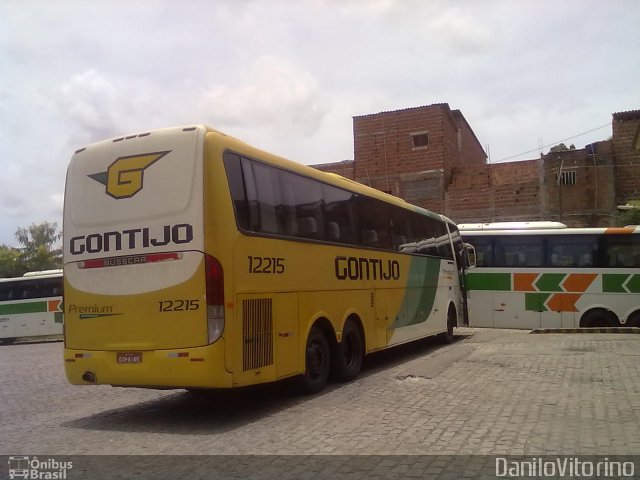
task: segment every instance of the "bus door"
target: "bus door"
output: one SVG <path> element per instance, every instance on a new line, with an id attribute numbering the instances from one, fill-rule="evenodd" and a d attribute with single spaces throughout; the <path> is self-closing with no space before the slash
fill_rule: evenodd
<path id="1" fill-rule="evenodd" d="M 396 319 L 396 315 L 400 315 L 396 307 L 399 303 L 393 289 L 379 289 L 370 291 L 371 302 L 375 305 L 375 348 L 383 348 L 388 344 L 393 334 L 392 327 Z"/>

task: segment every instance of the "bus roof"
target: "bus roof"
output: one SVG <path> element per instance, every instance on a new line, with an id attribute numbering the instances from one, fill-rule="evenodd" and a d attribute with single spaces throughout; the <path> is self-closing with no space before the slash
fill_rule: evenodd
<path id="1" fill-rule="evenodd" d="M 458 224 L 459 231 L 473 231 L 496 230 L 529 230 L 533 229 L 537 230 L 556 229 L 564 229 L 569 228 L 564 223 L 549 221 L 533 221 L 529 222 L 503 222 L 481 223 Z"/>
<path id="2" fill-rule="evenodd" d="M 273 165 L 323 182 L 355 193 L 363 195 L 405 208 L 440 221 L 455 223 L 448 219 L 427 209 L 411 204 L 400 198 L 332 172 L 325 172 L 262 150 L 252 146 L 243 141 L 207 126 L 203 126 L 206 130 L 208 135 L 219 135 L 225 137 L 225 143 L 235 143 L 239 153 L 245 154 L 249 156 L 255 156 L 257 160 L 265 161 Z"/>
<path id="3" fill-rule="evenodd" d="M 53 276 L 62 275 L 63 271 L 62 269 L 50 269 L 52 270 L 36 271 L 28 272 L 23 275 L 23 277 L 36 277 Z"/>
<path id="4" fill-rule="evenodd" d="M 25 281 L 44 278 L 50 278 L 61 277 L 63 273 L 63 269 L 58 269 L 54 270 L 39 271 L 29 272 L 26 273 L 21 277 L 0 278 L 0 283 L 15 282 Z"/>
<path id="5" fill-rule="evenodd" d="M 551 236 L 560 235 L 619 235 L 640 234 L 640 227 L 632 226 L 627 227 L 589 228 L 572 228 L 568 227 L 562 228 L 540 228 L 518 229 L 495 229 L 491 230 L 487 229 L 478 230 L 470 229 L 460 229 L 462 236 L 500 236 L 539 235 Z"/>

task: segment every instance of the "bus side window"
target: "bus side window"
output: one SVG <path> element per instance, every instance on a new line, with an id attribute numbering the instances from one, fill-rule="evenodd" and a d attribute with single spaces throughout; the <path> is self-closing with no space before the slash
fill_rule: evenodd
<path id="1" fill-rule="evenodd" d="M 391 230 L 393 249 L 399 251 L 403 251 L 408 252 L 408 239 L 410 235 L 410 213 L 403 210 L 393 210 L 391 213 Z"/>
<path id="2" fill-rule="evenodd" d="M 259 215 L 260 213 L 259 231 L 263 233 L 285 233 L 284 228 L 282 215 L 279 215 L 280 211 L 279 207 L 282 203 L 281 198 L 281 191 L 278 172 L 276 169 L 258 162 L 253 162 L 253 169 L 257 190 L 257 196 L 259 204 Z"/>
<path id="3" fill-rule="evenodd" d="M 281 202 L 282 206 L 281 211 L 285 213 L 286 217 L 282 219 L 282 234 L 295 236 L 304 238 L 325 239 L 325 230 L 323 222 L 322 205 L 322 185 L 318 182 L 294 173 L 277 170 L 279 176 L 282 193 Z"/>
<path id="4" fill-rule="evenodd" d="M 465 237 L 465 241 L 474 246 L 476 254 L 476 265 L 482 267 L 493 266 L 497 265 L 494 259 L 493 246 L 491 237 Z"/>
<path id="5" fill-rule="evenodd" d="M 362 244 L 366 246 L 374 246 L 372 247 L 378 246 L 379 242 L 378 241 L 378 235 L 376 231 L 372 229 L 366 229 L 361 232 Z"/>
<path id="6" fill-rule="evenodd" d="M 317 235 L 318 231 L 318 225 L 316 219 L 313 217 L 303 217 L 298 219 L 297 225 L 298 229 L 298 235 L 302 237 L 313 237 Z"/>
<path id="7" fill-rule="evenodd" d="M 504 253 L 503 264 L 497 263 L 497 266 L 520 267 L 538 267 L 543 265 L 543 238 L 539 236 L 530 235 L 522 236 L 500 237 L 496 238 L 496 255 Z M 497 260 L 502 260 L 502 258 L 497 258 Z"/>
<path id="8" fill-rule="evenodd" d="M 596 258 L 598 241 L 597 237 L 593 235 L 547 235 L 548 265 L 552 267 L 590 267 L 594 266 L 594 259 Z"/>
<path id="9" fill-rule="evenodd" d="M 322 189 L 323 205 L 324 215 L 327 221 L 327 240 L 346 244 L 356 244 L 354 225 L 353 202 L 353 194 L 335 187 L 323 184 Z"/>
<path id="10" fill-rule="evenodd" d="M 242 158 L 241 162 L 246 194 L 247 208 L 247 214 L 248 220 L 247 225 L 247 229 L 251 231 L 258 232 L 260 231 L 260 214 L 258 197 L 257 192 L 254 175 L 252 167 L 252 162 L 247 159 Z"/>
<path id="11" fill-rule="evenodd" d="M 392 249 L 390 215 L 389 210 L 384 203 L 364 197 L 356 197 L 357 216 L 361 243 L 364 246 L 388 249 Z"/>
<path id="12" fill-rule="evenodd" d="M 224 164 L 227 175 L 228 183 L 235 213 L 237 225 L 242 229 L 249 230 L 249 210 L 245 188 L 241 163 L 239 156 L 227 152 L 224 155 Z"/>
<path id="13" fill-rule="evenodd" d="M 7 284 L 3 285 L 0 285 L 0 301 L 5 301 L 10 300 L 13 298 L 13 294 L 11 285 L 5 285 Z"/>
<path id="14" fill-rule="evenodd" d="M 340 228 L 338 223 L 336 222 L 331 221 L 327 223 L 327 235 L 329 240 L 334 241 L 339 241 L 340 239 Z"/>
<path id="15" fill-rule="evenodd" d="M 640 244 L 634 242 L 633 236 L 629 235 L 604 235 L 604 242 L 606 266 L 631 268 L 640 266 Z"/>

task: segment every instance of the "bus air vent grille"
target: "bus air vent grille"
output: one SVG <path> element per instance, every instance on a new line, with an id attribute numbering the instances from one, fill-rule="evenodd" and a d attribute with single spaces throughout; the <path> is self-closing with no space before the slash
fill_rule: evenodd
<path id="1" fill-rule="evenodd" d="M 263 298 L 261 299 L 251 299 L 243 300 L 243 371 L 257 369 L 273 363 L 273 333 L 272 298 Z"/>

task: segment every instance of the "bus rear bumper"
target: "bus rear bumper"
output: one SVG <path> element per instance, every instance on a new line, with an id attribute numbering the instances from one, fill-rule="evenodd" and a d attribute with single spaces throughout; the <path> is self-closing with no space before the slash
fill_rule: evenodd
<path id="1" fill-rule="evenodd" d="M 68 381 L 75 385 L 87 385 L 108 384 L 117 386 L 157 388 L 229 388 L 233 386 L 232 374 L 225 369 L 224 339 L 220 338 L 217 342 L 209 346 L 169 350 L 133 351 L 107 351 L 81 350 L 64 348 L 65 371 Z"/>

